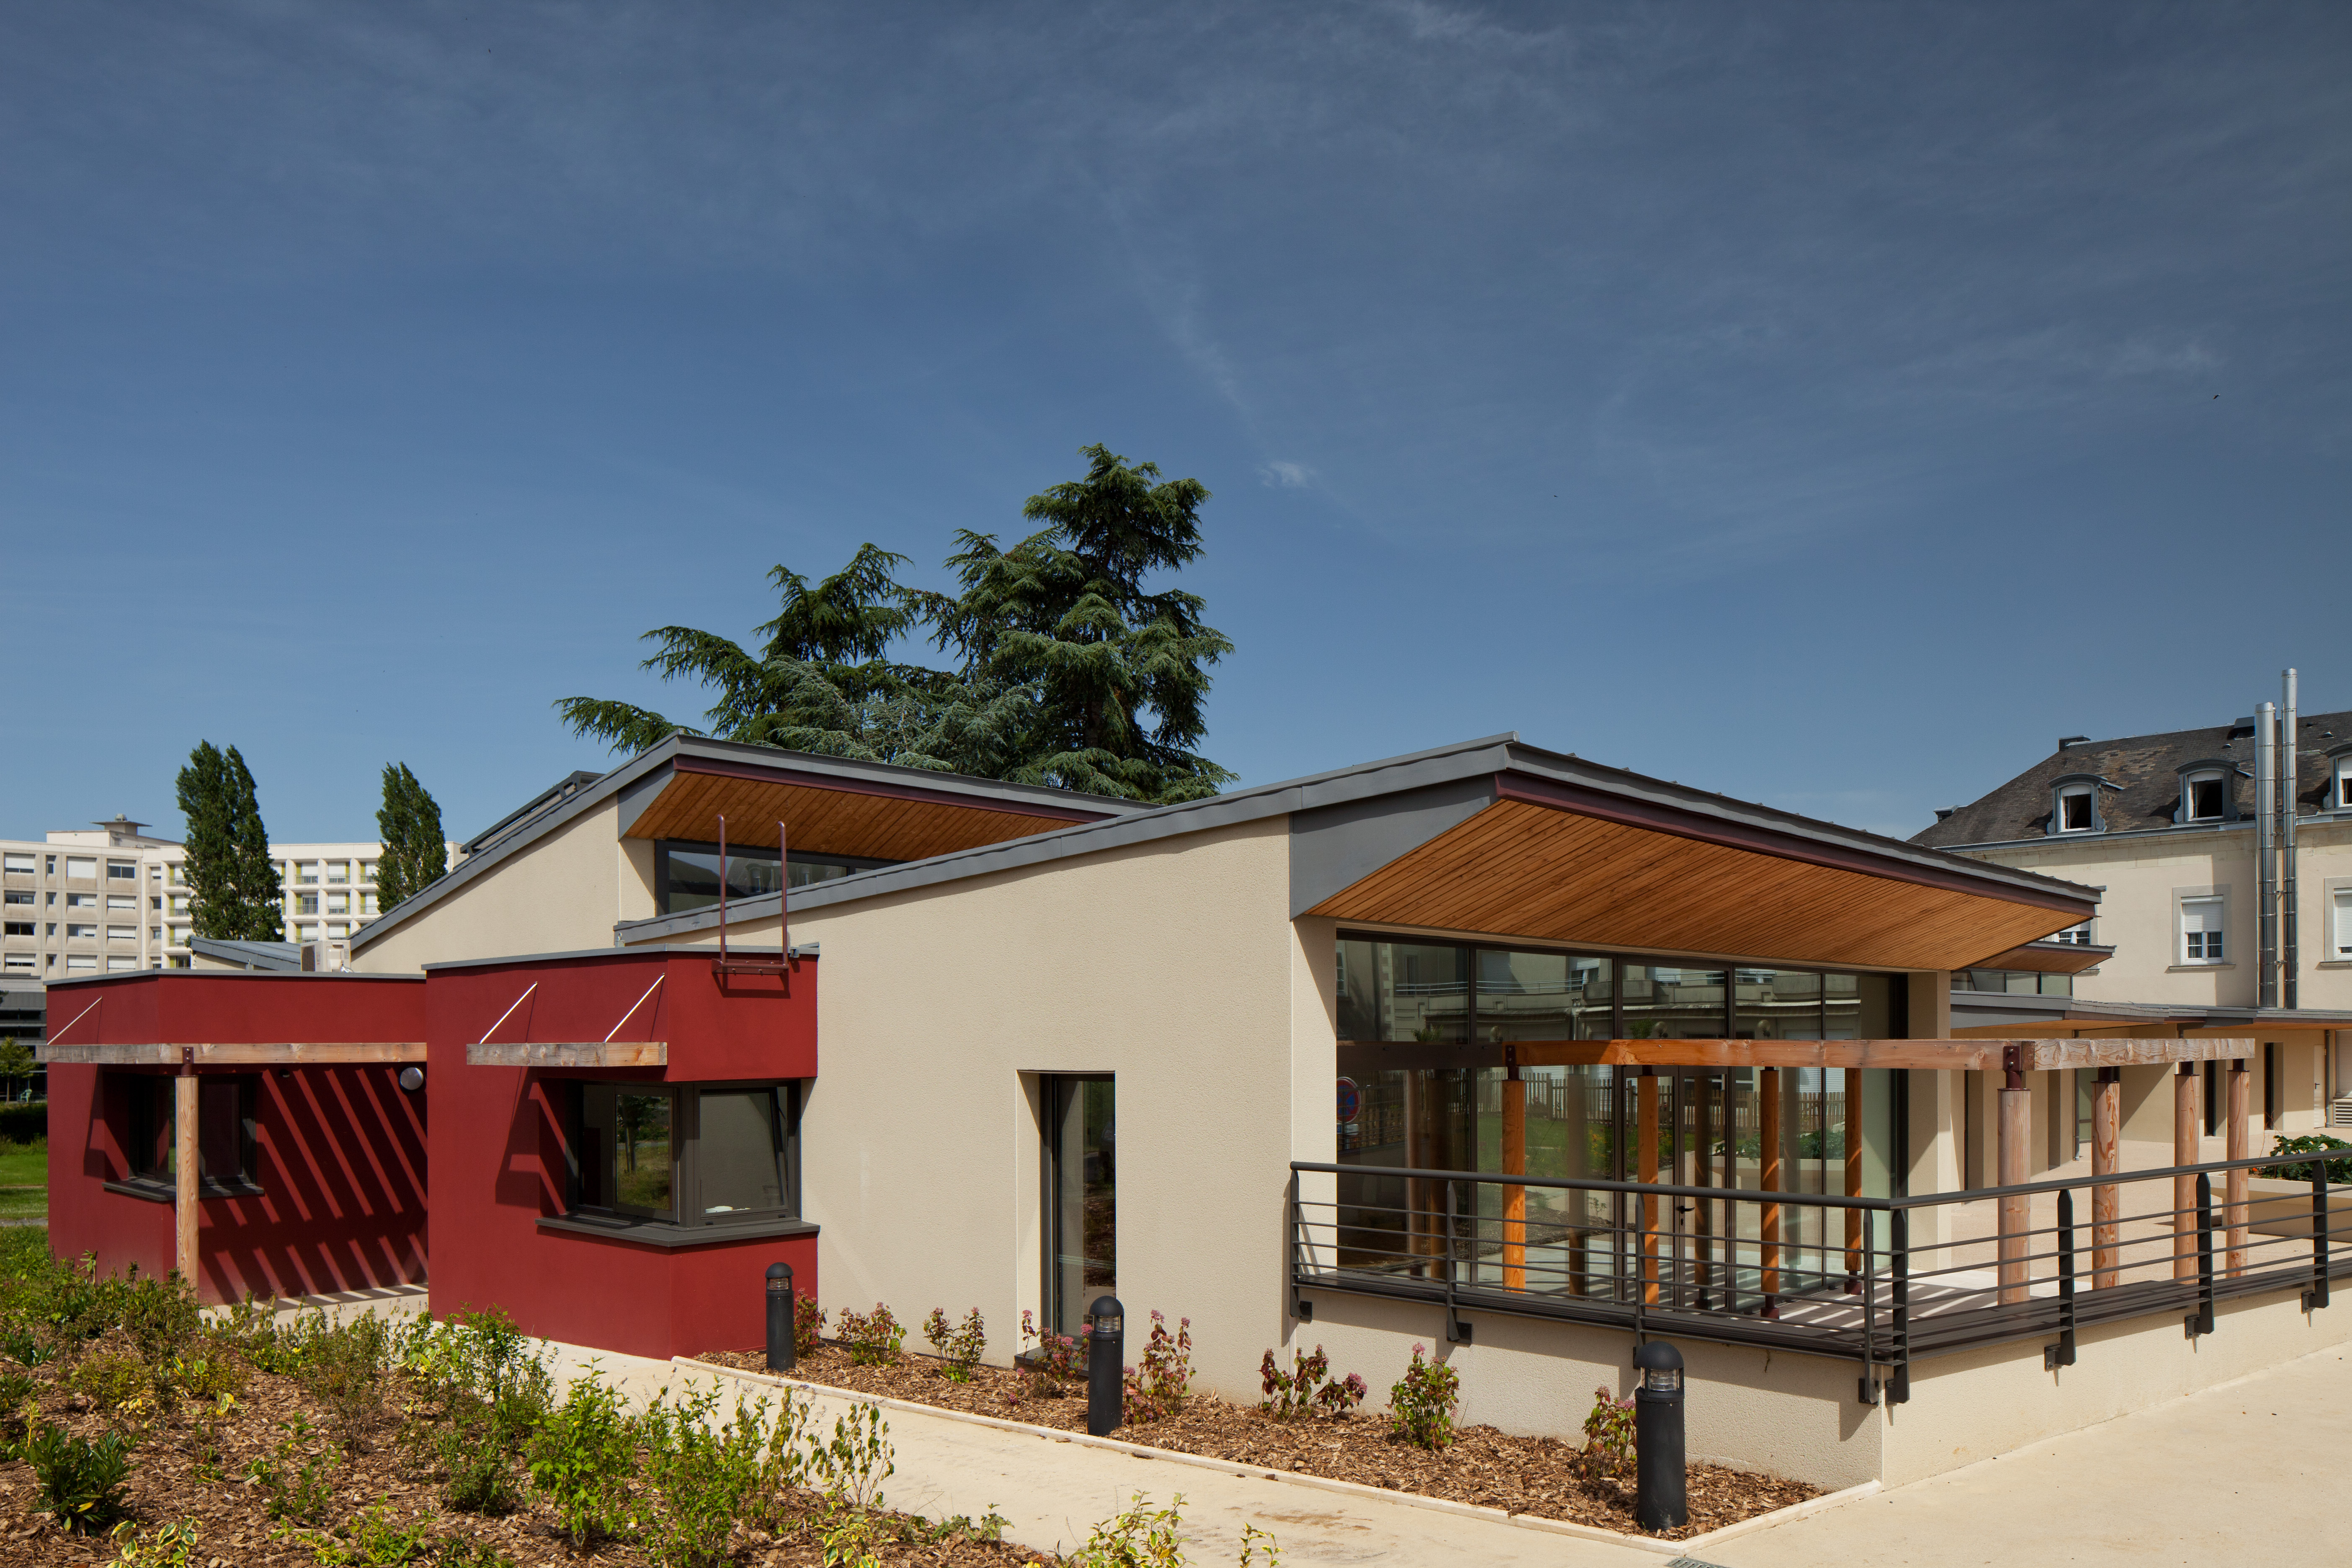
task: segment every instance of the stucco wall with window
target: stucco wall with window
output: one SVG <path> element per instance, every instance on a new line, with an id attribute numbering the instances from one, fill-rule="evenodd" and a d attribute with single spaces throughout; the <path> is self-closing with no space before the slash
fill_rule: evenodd
<path id="1" fill-rule="evenodd" d="M 617 804 L 608 800 L 413 913 L 376 940 L 354 951 L 351 967 L 369 973 L 416 973 L 426 963 L 483 957 L 566 952 L 612 946 L 614 921 L 649 909 L 644 898 L 624 902 L 623 888 L 636 877 L 625 845 L 618 837 Z"/>

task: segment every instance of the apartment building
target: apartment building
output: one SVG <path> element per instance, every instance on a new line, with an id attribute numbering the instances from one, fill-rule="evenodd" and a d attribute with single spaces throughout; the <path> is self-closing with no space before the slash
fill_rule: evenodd
<path id="1" fill-rule="evenodd" d="M 0 840 L 0 981 L 15 992 L 97 973 L 190 967 L 194 912 L 183 844 L 145 833 L 146 825 L 121 815 L 86 828 L 51 831 L 40 840 Z M 283 890 L 283 940 L 291 942 L 318 942 L 330 952 L 379 911 L 375 874 L 382 846 L 376 840 L 272 845 Z"/>

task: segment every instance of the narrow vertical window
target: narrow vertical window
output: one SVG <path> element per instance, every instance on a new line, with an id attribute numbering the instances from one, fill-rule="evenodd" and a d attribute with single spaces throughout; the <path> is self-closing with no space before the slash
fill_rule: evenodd
<path id="1" fill-rule="evenodd" d="M 1074 1337 L 1081 1333 L 1093 1300 L 1117 1291 L 1115 1082 L 1109 1078 L 1049 1077 L 1041 1083 L 1041 1108 L 1045 1112 L 1046 1257 L 1045 1305 L 1047 1321 L 1055 1331 Z"/>

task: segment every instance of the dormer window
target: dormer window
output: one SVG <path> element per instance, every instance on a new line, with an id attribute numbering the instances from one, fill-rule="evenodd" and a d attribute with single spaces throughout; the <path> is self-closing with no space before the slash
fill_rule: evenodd
<path id="1" fill-rule="evenodd" d="M 2329 768 L 2329 786 L 2327 795 L 2322 804 L 2323 809 L 2338 810 L 2352 810 L 2352 744 L 2332 748 L 2327 754 Z"/>
<path id="2" fill-rule="evenodd" d="M 2116 786 L 2095 773 L 2063 775 L 2053 782 L 2053 799 L 2049 831 L 2053 834 L 2083 834 L 2105 832 L 2106 825 L 2101 809 L 2099 791 L 2103 788 L 2112 789 Z"/>
<path id="3" fill-rule="evenodd" d="M 2192 777 L 2187 784 L 2188 819 L 2192 821 L 2219 820 L 2222 817 L 2225 801 L 2225 782 L 2223 776 L 2217 773 Z"/>
<path id="4" fill-rule="evenodd" d="M 2234 782 L 2244 771 L 2230 759 L 2208 758 L 2185 763 L 2178 770 L 2180 795 L 2175 816 L 2176 825 L 2224 823 L 2238 820 Z"/>

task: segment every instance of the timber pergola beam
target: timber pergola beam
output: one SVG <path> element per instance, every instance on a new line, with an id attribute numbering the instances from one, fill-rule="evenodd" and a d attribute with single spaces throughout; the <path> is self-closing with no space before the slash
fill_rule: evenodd
<path id="1" fill-rule="evenodd" d="M 42 1045 L 36 1048 L 36 1059 L 44 1064 L 72 1064 L 110 1067 L 341 1066 L 422 1063 L 427 1058 L 424 1041 L 385 1042 Z"/>
<path id="2" fill-rule="evenodd" d="M 2032 1070 L 2159 1065 L 2188 1061 L 2238 1059 L 2259 1054 L 2259 1041 L 2252 1037 L 2054 1038 L 1880 1039 L 1816 1041 L 1700 1038 L 1507 1042 L 1492 1048 L 1510 1051 L 1518 1066 L 1578 1066 L 1715 1068 L 1905 1068 L 1936 1070 Z"/>
<path id="3" fill-rule="evenodd" d="M 467 1065 L 515 1068 L 665 1068 L 667 1064 L 667 1042 L 510 1042 L 469 1044 L 467 1047 Z"/>

